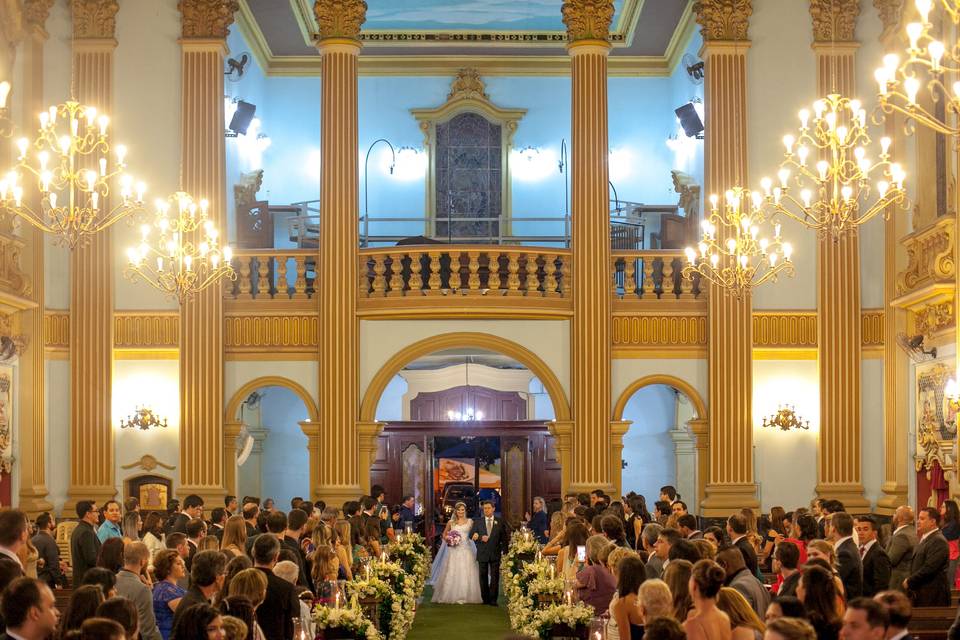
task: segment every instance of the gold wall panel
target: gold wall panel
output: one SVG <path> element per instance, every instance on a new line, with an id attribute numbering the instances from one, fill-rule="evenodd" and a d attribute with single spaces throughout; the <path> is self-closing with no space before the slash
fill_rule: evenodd
<path id="1" fill-rule="evenodd" d="M 882 348 L 884 344 L 885 322 L 885 312 L 881 309 L 875 309 L 873 310 L 863 310 L 861 314 L 861 344 L 864 349 L 873 348 Z"/>
<path id="2" fill-rule="evenodd" d="M 753 343 L 753 348 L 817 348 L 817 313 L 813 312 L 755 312 L 752 317 Z"/>
<path id="3" fill-rule="evenodd" d="M 707 344 L 707 320 L 705 315 L 637 315 L 633 316 L 614 316 L 612 324 L 613 347 L 696 347 L 705 348 Z"/>
<path id="4" fill-rule="evenodd" d="M 167 313 L 115 313 L 114 318 L 114 349 L 144 349 L 177 348 L 179 344 L 179 327 L 180 321 L 179 314 L 175 312 Z"/>
<path id="5" fill-rule="evenodd" d="M 319 319 L 316 314 L 291 316 L 283 315 L 227 317 L 225 321 L 225 348 L 228 352 L 232 351 L 253 350 L 275 351 L 282 350 L 309 351 L 315 355 L 319 340 Z"/>
<path id="6" fill-rule="evenodd" d="M 69 313 L 64 311 L 47 311 L 44 316 L 43 326 L 44 344 L 46 349 L 55 351 L 69 349 L 70 330 Z"/>

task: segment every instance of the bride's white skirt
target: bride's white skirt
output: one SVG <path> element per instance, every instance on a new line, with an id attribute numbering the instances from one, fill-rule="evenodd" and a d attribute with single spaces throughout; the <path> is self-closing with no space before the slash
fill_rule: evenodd
<path id="1" fill-rule="evenodd" d="M 458 546 L 449 548 L 444 541 L 433 564 L 431 583 L 433 587 L 432 602 L 444 604 L 478 604 L 482 603 L 479 581 L 479 569 L 476 559 L 476 545 L 465 535 L 463 540 Z"/>

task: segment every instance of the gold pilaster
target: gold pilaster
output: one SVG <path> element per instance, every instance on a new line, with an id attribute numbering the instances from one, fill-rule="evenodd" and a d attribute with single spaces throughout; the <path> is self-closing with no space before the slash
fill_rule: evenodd
<path id="1" fill-rule="evenodd" d="M 46 434 L 45 408 L 44 315 L 44 234 L 33 226 L 24 225 L 21 229 L 26 241 L 24 260 L 28 266 L 32 281 L 32 298 L 38 307 L 22 312 L 22 332 L 28 336 L 31 348 L 20 359 L 20 380 L 18 385 L 20 457 L 18 462 L 20 483 L 19 506 L 32 517 L 53 508 L 47 500 L 45 444 Z M 24 121 L 32 123 L 35 115 L 43 109 L 44 47 L 48 35 L 44 28 L 53 0 L 27 0 L 24 5 L 24 21 L 27 31 L 23 51 L 22 113 Z M 29 205 L 37 211 L 39 203 L 35 200 Z"/>
<path id="2" fill-rule="evenodd" d="M 622 473 L 623 467 L 622 463 L 623 439 L 632 423 L 630 420 L 610 421 L 610 452 L 611 476 L 615 490 L 614 496 L 623 496 Z"/>
<path id="3" fill-rule="evenodd" d="M 321 187 L 319 250 L 316 286 L 320 324 L 318 357 L 319 363 L 319 449 L 326 463 L 319 466 L 318 490 L 320 497 L 335 505 L 361 494 L 357 422 L 359 407 L 359 325 L 356 316 L 358 231 L 357 226 L 359 182 L 358 167 L 358 57 L 361 47 L 358 36 L 367 8 L 363 0 L 315 0 L 314 11 L 321 31 L 317 46 L 322 59 L 321 130 Z"/>
<path id="4" fill-rule="evenodd" d="M 848 510 L 866 510 L 870 505 L 863 495 L 861 448 L 861 376 L 860 251 L 858 234 L 854 230 L 836 238 L 826 233 L 818 241 L 818 348 L 820 403 L 820 420 L 817 495 L 842 501 Z M 814 48 L 817 64 L 817 96 L 835 93 L 852 97 L 855 93 L 855 53 L 859 45 L 855 40 L 855 28 L 861 0 L 811 0 L 810 9 L 813 22 Z"/>
<path id="5" fill-rule="evenodd" d="M 71 253 L 70 366 L 71 410 L 70 484 L 68 491 L 68 510 L 80 499 L 94 499 L 100 502 L 115 495 L 114 472 L 114 446 L 112 426 L 112 373 L 113 255 L 110 229 L 91 236 L 87 244 L 78 247 Z M 115 16 L 120 7 L 115 0 L 72 0 L 73 28 L 73 94 L 80 103 L 95 106 L 99 111 L 111 113 L 113 104 L 113 69 Z M 109 211 L 108 202 L 100 206 Z"/>
<path id="6" fill-rule="evenodd" d="M 368 472 L 361 474 L 361 488 L 364 494 L 369 494 L 370 488 L 370 484 L 369 470 L 374 462 L 377 449 L 378 438 L 383 429 L 383 423 L 377 422 L 357 422 L 357 429 L 359 440 L 359 460 L 360 468 Z"/>
<path id="7" fill-rule="evenodd" d="M 318 480 L 320 476 L 320 449 L 321 445 L 320 430 L 320 424 L 317 422 L 305 421 L 299 423 L 301 430 L 308 439 L 308 452 L 310 475 L 310 496 L 312 501 L 322 499 L 318 489 Z"/>
<path id="8" fill-rule="evenodd" d="M 237 495 L 238 490 L 237 465 L 236 461 L 237 451 L 237 439 L 243 427 L 243 423 L 227 422 L 223 426 L 223 435 L 224 487 L 227 493 L 233 495 Z"/>
<path id="9" fill-rule="evenodd" d="M 228 29 L 238 8 L 237 0 L 182 0 L 177 4 L 181 14 L 181 188 L 196 198 L 206 198 L 209 202 L 209 217 L 224 234 L 227 228 L 223 94 L 223 65 Z M 229 472 L 226 468 L 223 411 L 223 317 L 222 292 L 219 287 L 209 287 L 181 306 L 180 317 L 179 389 L 180 393 L 180 486 L 176 491 L 181 495 L 196 493 L 212 504 L 219 502 L 226 493 Z"/>
<path id="10" fill-rule="evenodd" d="M 754 479 L 752 436 L 752 338 L 751 295 L 736 298 L 712 285 L 709 295 L 708 323 L 709 470 L 701 512 L 707 516 L 722 516 L 745 507 L 758 508 L 757 489 Z M 701 56 L 705 63 L 704 101 L 709 128 L 706 133 L 704 151 L 706 193 L 721 193 L 734 186 L 745 186 L 747 182 L 746 54 L 749 48 L 748 28 L 752 7 L 750 0 L 704 0 L 693 5 L 704 40 Z"/>
<path id="11" fill-rule="evenodd" d="M 885 221 L 884 242 L 884 392 L 884 480 L 881 488 L 883 493 L 878 499 L 876 512 L 890 515 L 900 506 L 908 504 L 908 456 L 897 454 L 906 450 L 908 439 L 908 398 L 902 391 L 911 387 L 908 380 L 909 364 L 907 356 L 897 343 L 897 334 L 906 331 L 907 313 L 904 309 L 895 307 L 892 302 L 897 296 L 898 255 L 901 251 L 900 239 L 906 232 L 907 221 L 905 216 L 892 215 Z M 886 50 L 899 49 L 900 30 L 905 0 L 873 0 L 880 14 L 884 29 L 880 38 Z M 897 113 L 886 115 L 885 133 L 893 141 L 891 148 L 894 155 L 899 155 L 903 140 L 903 130 Z"/>
<path id="12" fill-rule="evenodd" d="M 561 488 L 564 493 L 569 491 L 572 467 L 571 450 L 573 427 L 573 423 L 566 421 L 554 421 L 548 424 L 548 428 L 555 441 L 555 446 L 559 463 L 561 468 Z"/>
<path id="13" fill-rule="evenodd" d="M 697 457 L 697 470 L 696 483 L 698 496 L 705 496 L 707 479 L 709 474 L 709 448 L 708 444 L 709 424 L 707 419 L 703 418 L 696 419 L 692 419 L 687 422 L 688 427 L 695 437 L 695 445 Z"/>
<path id="14" fill-rule="evenodd" d="M 610 241 L 609 219 L 607 62 L 610 49 L 609 28 L 614 10 L 612 0 L 565 0 L 562 12 L 568 35 L 568 50 L 571 60 L 572 104 L 571 115 L 571 250 L 576 272 L 573 290 L 573 316 L 571 325 L 572 461 L 569 491 L 588 491 L 596 488 L 613 489 L 610 454 L 611 302 L 609 287 Z"/>

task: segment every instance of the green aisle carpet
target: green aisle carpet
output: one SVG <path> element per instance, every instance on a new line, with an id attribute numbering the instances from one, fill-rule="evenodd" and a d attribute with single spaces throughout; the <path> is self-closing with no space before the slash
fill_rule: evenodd
<path id="1" fill-rule="evenodd" d="M 413 626 L 406 640 L 436 640 L 444 638 L 456 638 L 456 640 L 499 640 L 508 634 L 510 630 L 505 601 L 501 598 L 500 606 L 495 608 L 483 605 L 436 605 L 431 603 L 432 588 L 428 586 L 424 592 L 422 601 L 418 606 Z"/>

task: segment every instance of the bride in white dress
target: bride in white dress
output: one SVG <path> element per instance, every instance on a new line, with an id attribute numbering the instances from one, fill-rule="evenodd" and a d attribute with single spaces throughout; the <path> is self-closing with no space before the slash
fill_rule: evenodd
<path id="1" fill-rule="evenodd" d="M 434 561 L 430 582 L 433 586 L 432 602 L 448 604 L 482 604 L 479 580 L 479 567 L 476 560 L 476 546 L 469 536 L 473 524 L 472 519 L 466 518 L 466 505 L 459 501 L 455 506 L 453 516 L 444 529 L 443 536 L 444 540 Z M 461 541 L 457 546 L 451 547 L 446 544 L 446 536 L 451 529 L 455 530 L 461 535 Z"/>

